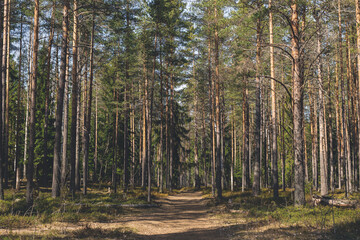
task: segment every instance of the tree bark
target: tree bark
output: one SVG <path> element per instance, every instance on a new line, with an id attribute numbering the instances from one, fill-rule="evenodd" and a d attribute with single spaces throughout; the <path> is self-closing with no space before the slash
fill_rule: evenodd
<path id="1" fill-rule="evenodd" d="M 214 37 L 215 47 L 214 51 L 215 53 L 215 102 L 216 124 L 216 151 L 215 149 L 216 155 L 216 196 L 219 200 L 220 199 L 222 198 L 222 194 L 221 181 L 222 176 L 221 167 L 222 169 L 221 162 L 221 131 L 220 102 L 220 88 L 219 65 L 219 48 L 218 25 L 218 18 L 217 14 L 218 10 L 217 1 L 215 1 L 214 11 L 215 21 L 215 39 Z"/>
<path id="2" fill-rule="evenodd" d="M 125 52 L 125 85 L 124 100 L 125 104 L 124 115 L 124 132 L 123 136 L 124 152 L 124 189 L 125 193 L 128 189 L 129 181 L 129 146 L 128 142 L 129 136 L 128 132 L 129 118 L 129 79 L 130 78 L 129 73 L 129 54 L 130 48 L 129 43 L 130 39 L 130 9 L 129 0 L 126 0 L 126 33 L 127 35 L 125 44 L 126 48 Z"/>
<path id="3" fill-rule="evenodd" d="M 1 148 L 2 146 L 1 152 L 2 158 L 1 165 L 3 177 L 6 178 L 7 171 L 8 151 L 8 143 L 7 136 L 6 131 L 7 133 L 8 124 L 6 119 L 7 109 L 7 96 L 6 92 L 7 86 L 7 80 L 6 75 L 7 69 L 7 59 L 8 43 L 7 45 L 8 37 L 9 11 L 9 0 L 4 0 L 3 15 L 3 25 L 2 48 L 2 52 L 1 79 L 2 83 L 1 94 L 2 95 L 1 99 L 1 109 L 2 107 L 1 116 L 2 125 L 1 128 Z M 1 183 L 6 189 L 7 185 L 3 183 Z M 4 178 L 1 178 L 1 182 L 2 180 Z"/>
<path id="4" fill-rule="evenodd" d="M 62 44 L 60 68 L 60 76 L 58 84 L 57 103 L 56 113 L 55 118 L 55 136 L 54 153 L 53 168 L 52 191 L 52 197 L 56 197 L 60 196 L 60 184 L 61 180 L 60 177 L 61 167 L 60 163 L 61 143 L 61 131 L 63 116 L 64 91 L 65 86 L 66 70 L 67 49 L 68 35 L 68 27 L 69 21 L 68 17 L 69 5 L 69 0 L 63 0 L 63 17 L 62 28 L 63 32 L 62 37 Z"/>
<path id="5" fill-rule="evenodd" d="M 33 45 L 32 68 L 32 75 L 30 85 L 30 111 L 29 126 L 30 130 L 29 137 L 29 155 L 26 174 L 27 174 L 26 199 L 28 205 L 33 205 L 33 192 L 34 188 L 33 179 L 34 169 L 35 147 L 35 134 L 36 112 L 36 95 L 37 73 L 38 75 L 37 66 L 39 39 L 39 0 L 35 0 L 34 17 L 34 34 Z"/>
<path id="6" fill-rule="evenodd" d="M 23 16 L 21 13 L 20 24 L 20 32 L 19 53 L 19 76 L 18 80 L 17 99 L 17 109 L 16 130 L 16 151 L 15 156 L 14 173 L 16 174 L 15 181 L 15 187 L 16 191 L 19 191 L 21 186 L 20 175 L 21 175 L 19 163 L 20 157 L 20 148 L 19 144 L 20 142 L 21 120 L 20 116 L 21 108 L 21 97 L 22 75 L 22 49 L 23 27 Z M 1 167 L 0 170 L 1 172 Z"/>
<path id="7" fill-rule="evenodd" d="M 67 54 L 66 67 L 66 74 L 64 90 L 64 96 L 63 125 L 62 135 L 63 140 L 62 145 L 62 152 L 61 167 L 62 165 L 61 172 L 61 188 L 67 187 L 66 186 L 66 181 L 68 170 L 67 152 L 68 136 L 68 87 L 69 78 L 68 80 L 69 70 L 69 53 Z"/>
<path id="8" fill-rule="evenodd" d="M 310 122 L 311 127 L 312 147 L 312 172 L 313 188 L 318 191 L 318 126 L 317 111 L 318 113 L 317 104 L 317 94 L 312 91 L 311 90 L 311 94 L 309 97 L 310 112 L 311 124 Z"/>
<path id="9" fill-rule="evenodd" d="M 94 46 L 95 24 L 95 9 L 94 0 L 92 2 L 93 7 L 92 18 L 92 24 L 90 48 L 90 71 L 89 88 L 89 92 L 87 100 L 86 99 L 87 110 L 86 115 L 87 113 L 86 120 L 84 123 L 84 133 L 85 137 L 83 167 L 83 194 L 85 195 L 87 194 L 88 176 L 88 168 L 90 145 L 91 120 L 92 97 L 94 73 L 93 67 L 94 63 Z"/>
<path id="10" fill-rule="evenodd" d="M 11 0 L 8 0 L 7 26 L 6 35 L 7 39 L 6 40 L 6 74 L 6 79 L 5 100 L 5 124 L 4 135 L 5 133 L 4 140 L 4 173 L 4 187 L 8 189 L 9 171 L 9 93 L 10 71 L 10 29 L 11 7 Z"/>
<path id="11" fill-rule="evenodd" d="M 275 81 L 271 81 L 271 115 L 272 137 L 272 141 L 271 162 L 272 176 L 273 190 L 273 194 L 274 198 L 278 198 L 278 170 L 277 157 L 278 153 L 277 146 L 277 136 L 276 101 L 276 88 Z M 271 78 L 275 80 L 275 75 L 274 54 L 274 48 L 272 45 L 274 44 L 273 35 L 273 23 L 272 4 L 272 0 L 269 0 L 269 10 L 270 8 L 269 17 L 269 24 L 270 46 L 270 64 Z"/>
<path id="12" fill-rule="evenodd" d="M 243 98 L 243 148 L 243 152 L 242 173 L 242 191 L 246 190 L 245 189 L 250 187 L 250 181 L 249 162 L 249 146 L 249 128 L 250 124 L 249 117 L 249 110 L 248 95 L 247 80 L 247 76 L 244 76 Z"/>
<path id="13" fill-rule="evenodd" d="M 347 198 L 348 192 L 346 168 L 347 163 L 346 154 L 346 144 L 347 140 L 346 133 L 346 129 L 345 108 L 345 90 L 344 86 L 343 69 L 343 63 L 342 42 L 342 29 L 341 22 L 342 24 L 341 15 L 341 0 L 338 0 L 338 20 L 339 26 L 338 24 L 339 29 L 338 38 L 338 47 L 340 71 L 339 74 L 340 85 L 341 97 L 341 104 L 342 108 L 341 115 L 341 135 L 342 137 L 340 155 L 341 163 L 342 167 L 340 168 L 342 173 L 343 170 L 345 170 L 344 179 L 345 195 Z"/>
<path id="14" fill-rule="evenodd" d="M 293 89 L 293 132 L 294 149 L 295 177 L 295 186 L 294 201 L 295 205 L 305 205 L 304 166 L 304 159 L 303 124 L 303 81 L 301 73 L 300 54 L 299 33 L 298 10 L 297 0 L 292 0 L 291 5 L 291 25 L 292 39 L 291 39 L 293 63 L 292 71 Z"/>
<path id="15" fill-rule="evenodd" d="M 73 47 L 72 51 L 73 55 L 72 78 L 72 95 L 71 99 L 72 103 L 71 124 L 71 130 L 70 136 L 71 134 L 70 145 L 70 190 L 73 197 L 75 196 L 75 190 L 76 192 L 75 183 L 75 178 L 76 172 L 75 168 L 77 151 L 76 152 L 77 144 L 77 140 L 78 130 L 77 126 L 78 118 L 79 85 L 78 78 L 78 48 L 78 11 L 77 0 L 74 0 L 73 33 Z"/>
<path id="16" fill-rule="evenodd" d="M 331 90 L 332 92 L 331 85 L 330 68 L 329 64 L 327 65 L 328 71 L 327 69 L 328 75 L 328 114 L 328 125 L 327 130 L 328 128 L 328 133 L 329 145 L 328 152 L 330 167 L 330 181 L 329 183 L 331 191 L 334 191 L 335 187 L 335 163 L 333 153 L 333 142 L 332 123 L 332 109 Z"/>
<path id="17" fill-rule="evenodd" d="M 49 136 L 48 137 L 49 120 L 50 110 L 49 112 L 50 100 L 50 86 L 51 64 L 51 55 L 53 42 L 54 38 L 55 20 L 55 0 L 53 3 L 52 10 L 50 28 L 50 32 L 48 46 L 46 70 L 45 94 L 45 99 L 44 122 L 44 155 L 42 163 L 43 174 L 42 183 L 45 187 L 48 181 L 47 174 L 45 174 L 50 163 L 48 158 L 49 150 L 48 142 Z"/>
<path id="18" fill-rule="evenodd" d="M 3 117 L 5 110 L 3 105 L 4 101 L 4 91 L 5 86 L 3 82 L 2 74 L 0 74 L 0 102 L 1 100 L 0 107 L 0 181 L 0 199 L 3 200 L 4 198 L 3 183 L 2 178 L 3 180 L 3 166 L 4 158 L 3 151 L 4 153 L 3 140 L 4 134 L 3 130 L 5 125 Z M 1 18 L 3 22 L 0 23 L 0 28 L 4 26 L 2 25 L 5 24 L 5 16 L 7 11 L 5 11 L 7 0 L 4 0 L 4 2 L 3 9 L 1 9 L 4 14 Z M 2 72 L 3 70 L 2 53 L 2 49 L 0 52 L 1 70 Z M 0 31 L 1 33 L 1 28 Z"/>
<path id="19" fill-rule="evenodd" d="M 324 196 L 328 194 L 328 179 L 327 168 L 326 147 L 327 143 L 325 140 L 325 125 L 326 125 L 324 113 L 324 108 L 323 85 L 322 67 L 321 46 L 321 21 L 319 16 L 315 16 L 317 23 L 317 30 L 318 28 L 317 36 L 317 43 L 318 65 L 318 85 L 319 91 L 318 89 L 319 103 L 319 148 L 320 152 L 319 156 L 320 162 L 320 169 L 321 195 Z"/>
<path id="20" fill-rule="evenodd" d="M 360 190 L 360 2 L 359 0 L 355 0 L 356 10 L 356 28 L 357 40 L 356 44 L 357 56 L 358 82 L 357 91 L 358 89 L 357 101 L 357 105 L 358 109 L 357 113 L 358 133 L 358 137 L 357 135 L 358 141 L 358 151 L 357 155 L 358 159 L 358 177 L 359 175 L 358 183 L 358 187 Z"/>
<path id="21" fill-rule="evenodd" d="M 258 196 L 260 193 L 260 174 L 261 170 L 260 167 L 260 163 L 261 159 L 260 152 L 261 147 L 260 146 L 261 138 L 260 134 L 261 128 L 261 85 L 260 79 L 261 57 L 261 20 L 258 16 L 257 22 L 257 26 L 256 37 L 257 41 L 256 48 L 256 77 L 255 81 L 256 87 L 255 85 L 256 91 L 255 96 L 256 100 L 255 105 L 255 124 L 254 135 L 255 145 L 254 170 L 253 191 L 253 195 Z"/>
<path id="22" fill-rule="evenodd" d="M 195 167 L 194 172 L 195 184 L 195 188 L 198 189 L 200 188 L 199 166 L 198 149 L 198 118 L 199 112 L 198 93 L 197 88 L 198 90 L 198 86 L 196 78 L 195 60 L 195 56 L 194 55 L 193 62 L 193 76 L 194 84 L 196 84 L 195 93 L 194 91 L 195 97 L 195 110 L 194 114 L 195 114 L 194 118 L 195 128 L 194 150 L 194 161 Z"/>

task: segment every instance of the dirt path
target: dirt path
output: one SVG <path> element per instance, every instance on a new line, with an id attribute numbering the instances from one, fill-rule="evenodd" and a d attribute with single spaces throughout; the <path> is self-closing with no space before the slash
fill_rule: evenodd
<path id="1" fill-rule="evenodd" d="M 200 192 L 187 192 L 161 199 L 156 202 L 160 204 L 160 207 L 144 211 L 142 214 L 137 214 L 133 216 L 124 217 L 121 221 L 125 226 L 135 230 L 136 233 L 147 239 L 208 239 L 230 239 L 224 228 L 222 222 L 218 219 L 211 217 L 207 210 L 209 209 L 206 205 L 206 200 L 202 199 L 202 196 Z"/>
<path id="2" fill-rule="evenodd" d="M 203 199 L 201 192 L 187 192 L 159 199 L 156 201 L 161 207 L 142 209 L 134 209 L 122 215 L 110 222 L 94 222 L 64 223 L 55 222 L 50 224 L 43 224 L 27 228 L 13 229 L 0 229 L 0 239 L 5 236 L 10 236 L 9 239 L 18 239 L 17 237 L 13 238 L 11 236 L 22 236 L 21 239 L 52 239 L 135 239 L 145 239 L 156 240 L 160 239 L 183 240 L 210 240 L 212 239 L 221 240 L 230 238 L 226 228 L 221 220 L 212 216 L 208 212 L 209 208 L 206 204 L 207 200 Z"/>

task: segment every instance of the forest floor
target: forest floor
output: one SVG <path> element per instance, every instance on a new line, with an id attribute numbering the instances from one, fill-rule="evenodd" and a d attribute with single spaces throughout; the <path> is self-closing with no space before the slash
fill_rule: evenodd
<path id="1" fill-rule="evenodd" d="M 267 203 L 266 197 L 253 199 L 249 202 L 240 202 L 246 200 L 248 193 L 225 193 L 224 201 L 216 202 L 204 192 L 187 190 L 176 194 L 159 197 L 154 201 L 159 207 L 143 208 L 133 208 L 122 212 L 111 219 L 103 219 L 90 220 L 86 218 L 76 222 L 57 222 L 36 224 L 25 228 L 18 227 L 13 229 L 8 227 L 0 230 L 0 239 L 155 239 L 172 239 L 176 240 L 205 239 L 287 239 L 360 239 L 358 218 L 350 226 L 350 231 L 356 230 L 349 235 L 340 233 L 349 226 L 348 222 L 344 225 L 338 224 L 334 233 L 335 226 L 330 227 L 322 221 L 331 222 L 331 216 L 326 212 L 326 208 L 319 209 L 296 209 L 288 206 L 285 210 L 274 208 L 275 202 Z M 358 210 L 348 210 L 355 211 L 358 216 Z M 311 221 L 316 217 L 315 222 Z"/>

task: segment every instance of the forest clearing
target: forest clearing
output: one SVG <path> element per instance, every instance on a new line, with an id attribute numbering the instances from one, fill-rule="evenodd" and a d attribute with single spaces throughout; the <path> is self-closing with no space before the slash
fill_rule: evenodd
<path id="1" fill-rule="evenodd" d="M 62 0 L 0 0 L 0 238 L 15 239 L 82 239 L 351 239 L 360 239 L 360 0 Z"/>

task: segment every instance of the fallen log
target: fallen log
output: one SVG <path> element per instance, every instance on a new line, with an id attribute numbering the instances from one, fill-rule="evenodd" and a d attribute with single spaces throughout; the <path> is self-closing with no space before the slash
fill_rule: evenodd
<path id="1" fill-rule="evenodd" d="M 328 196 L 323 196 L 313 195 L 313 197 L 312 199 L 315 206 L 322 205 L 327 205 L 341 207 L 356 207 L 357 203 L 357 201 L 355 200 L 337 199 L 332 198 Z"/>

